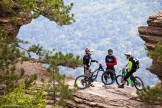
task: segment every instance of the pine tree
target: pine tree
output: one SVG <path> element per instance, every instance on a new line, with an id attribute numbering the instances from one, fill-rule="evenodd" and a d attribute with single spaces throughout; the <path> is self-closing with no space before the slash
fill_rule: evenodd
<path id="1" fill-rule="evenodd" d="M 14 90 L 14 88 L 20 87 L 19 86 L 18 80 L 24 75 L 25 71 L 23 68 L 17 71 L 16 64 L 19 62 L 23 63 L 25 61 L 31 60 L 35 62 L 45 63 L 49 64 L 49 66 L 48 70 L 51 74 L 52 76 L 51 78 L 54 83 L 53 90 L 55 95 L 59 94 L 59 100 L 55 97 L 54 96 L 55 105 L 63 105 L 63 100 L 72 97 L 71 91 L 68 86 L 64 82 L 65 75 L 61 75 L 57 66 L 65 66 L 73 68 L 79 67 L 82 63 L 82 62 L 79 56 L 75 57 L 74 57 L 72 53 L 69 53 L 65 55 L 60 52 L 58 52 L 43 50 L 43 47 L 39 45 L 32 45 L 29 49 L 25 49 L 18 45 L 21 43 L 25 44 L 29 43 L 22 40 L 19 40 L 14 37 L 11 35 L 13 31 L 8 32 L 8 26 L 19 27 L 26 22 L 27 18 L 28 19 L 36 18 L 42 15 L 48 18 L 52 21 L 54 21 L 59 25 L 65 25 L 72 24 L 75 20 L 73 19 L 74 15 L 75 14 L 70 14 L 70 10 L 72 9 L 74 3 L 70 3 L 70 5 L 65 6 L 65 4 L 63 0 L 1 0 L 0 3 L 0 18 L 5 19 L 11 23 L 7 24 L 0 23 L 0 76 L 1 80 L 0 84 L 4 83 L 6 86 L 6 90 L 12 94 L 14 95 L 4 96 L 1 102 L 5 102 L 3 101 L 7 99 L 12 105 L 12 100 L 11 102 L 10 98 L 16 98 L 11 96 L 21 96 L 14 91 L 18 90 L 22 91 L 22 87 Z M 32 75 L 30 76 L 24 80 L 25 88 L 26 89 L 31 86 L 32 82 L 37 79 L 37 75 Z M 32 53 L 35 53 L 38 57 L 40 59 L 36 59 L 32 58 Z M 26 102 L 25 97 L 24 99 L 23 97 L 21 101 Z M 24 91 L 21 95 L 24 97 Z M 21 98 L 22 97 L 17 97 L 17 98 Z M 36 101 L 38 100 L 34 100 L 32 101 Z M 15 104 L 19 104 L 21 103 L 17 103 Z"/>
<path id="2" fill-rule="evenodd" d="M 0 16 L 5 18 L 9 13 L 10 17 L 13 17 L 13 22 L 17 23 L 19 20 L 21 23 L 20 17 L 25 17 L 23 16 L 29 15 L 30 17 L 31 12 L 34 13 L 32 14 L 33 18 L 36 18 L 40 16 L 38 15 L 42 15 L 48 18 L 52 21 L 54 21 L 60 25 L 70 24 L 76 20 L 73 19 L 74 15 L 75 14 L 69 14 L 74 4 L 72 3 L 70 3 L 70 5 L 65 6 L 64 0 L 1 0 L 0 3 L 0 7 L 2 14 Z"/>

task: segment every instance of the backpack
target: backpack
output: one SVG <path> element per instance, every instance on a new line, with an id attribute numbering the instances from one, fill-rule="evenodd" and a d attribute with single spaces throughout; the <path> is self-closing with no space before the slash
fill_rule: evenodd
<path id="1" fill-rule="evenodd" d="M 135 57 L 133 60 L 134 60 L 136 70 L 137 68 L 138 70 L 140 66 L 139 65 L 139 59 L 138 61 Z"/>

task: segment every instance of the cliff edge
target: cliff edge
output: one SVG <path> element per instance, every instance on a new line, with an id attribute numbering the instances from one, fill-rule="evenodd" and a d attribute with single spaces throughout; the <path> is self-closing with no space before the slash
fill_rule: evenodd
<path id="1" fill-rule="evenodd" d="M 148 51 L 153 50 L 155 49 L 155 45 L 160 42 L 162 42 L 162 9 L 160 12 L 154 15 L 150 16 L 149 17 L 147 21 L 148 26 L 147 24 L 147 26 L 142 26 L 138 28 L 139 33 L 141 38 L 145 41 L 145 44 L 148 50 Z M 156 58 L 152 58 L 153 60 L 153 62 L 151 66 L 147 68 L 148 70 L 154 74 L 156 74 L 158 78 L 162 81 L 162 62 L 157 61 L 157 59 Z"/>
<path id="2" fill-rule="evenodd" d="M 74 99 L 70 100 L 66 100 L 65 102 L 68 107 L 73 108 L 161 108 L 161 106 L 156 105 L 152 106 L 147 104 L 148 103 L 141 102 L 138 98 L 136 93 L 136 89 L 132 87 L 127 86 L 126 85 L 124 89 L 118 88 L 117 85 L 113 84 L 114 85 L 104 85 L 103 83 L 97 82 L 95 82 L 93 83 L 95 87 L 91 87 L 86 89 L 77 91 L 74 95 Z M 69 88 L 73 88 L 74 80 L 72 79 L 69 79 L 65 82 L 71 87 Z"/>

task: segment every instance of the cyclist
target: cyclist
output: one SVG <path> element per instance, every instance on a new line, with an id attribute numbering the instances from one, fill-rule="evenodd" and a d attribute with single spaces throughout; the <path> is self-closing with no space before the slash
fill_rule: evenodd
<path id="1" fill-rule="evenodd" d="M 122 80 L 122 85 L 119 85 L 118 88 L 124 88 L 124 84 L 125 84 L 128 78 L 132 76 L 135 71 L 136 73 L 137 68 L 135 59 L 133 58 L 135 57 L 133 57 L 131 52 L 127 52 L 129 53 L 125 53 L 126 58 L 130 61 L 128 61 L 128 66 L 127 73 L 124 77 L 123 82 Z M 133 79 L 132 78 L 132 80 L 133 80 Z"/>
<path id="2" fill-rule="evenodd" d="M 107 67 L 106 70 L 110 70 L 109 69 L 114 71 L 115 73 L 115 69 L 114 66 L 117 65 L 117 60 L 115 56 L 113 55 L 113 51 L 114 50 L 110 49 L 108 50 L 108 54 L 105 58 L 105 62 Z M 114 78 L 114 77 L 112 73 L 110 73 L 110 75 L 113 82 Z M 107 78 L 105 75 L 104 79 L 105 77 L 105 79 L 107 83 Z"/>
<path id="3" fill-rule="evenodd" d="M 92 60 L 91 55 L 91 54 L 93 51 L 91 49 L 87 48 L 85 50 L 85 54 L 83 58 L 84 71 L 84 75 L 88 75 L 87 74 L 89 75 L 90 74 L 90 70 L 91 62 L 97 62 L 98 64 L 98 61 L 94 60 Z M 94 86 L 92 84 L 89 85 Z"/>
<path id="4" fill-rule="evenodd" d="M 93 51 L 91 49 L 87 48 L 85 50 L 85 54 L 83 58 L 84 71 L 84 75 L 86 71 L 89 70 L 90 70 L 91 62 L 97 62 L 98 64 L 98 61 L 94 60 L 92 60 L 91 55 L 91 54 Z"/>

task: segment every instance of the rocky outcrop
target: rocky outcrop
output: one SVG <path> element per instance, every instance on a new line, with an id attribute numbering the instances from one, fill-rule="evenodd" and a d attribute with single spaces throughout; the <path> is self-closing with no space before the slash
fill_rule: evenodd
<path id="1" fill-rule="evenodd" d="M 99 82 L 94 82 L 95 87 L 90 87 L 83 90 L 78 90 L 78 91 L 73 93 L 74 97 L 73 99 L 68 100 L 64 100 L 64 103 L 66 107 L 71 108 L 162 108 L 162 106 L 158 105 L 150 105 L 147 103 L 141 102 L 138 98 L 136 93 L 136 89 L 131 87 L 126 87 L 123 89 L 119 89 L 116 84 L 112 85 L 108 85 L 106 86 Z M 53 108 L 54 100 L 54 92 L 49 89 L 45 89 L 43 98 L 47 103 L 46 108 Z M 74 89 L 74 78 L 70 77 L 66 77 L 65 80 L 66 84 L 68 84 L 70 88 L 70 89 Z M 43 83 L 38 81 L 33 83 L 37 85 L 37 89 L 40 89 L 44 84 L 49 87 L 47 88 L 53 87 L 53 84 L 51 83 Z M 56 96 L 56 100 L 58 99 L 59 101 L 59 97 Z"/>
<path id="2" fill-rule="evenodd" d="M 94 82 L 95 87 L 91 87 L 84 90 L 80 90 L 78 91 L 74 94 L 74 98 L 71 100 L 66 100 L 65 102 L 68 107 L 73 108 L 160 108 L 160 106 L 153 106 L 149 105 L 146 103 L 140 102 L 140 101 L 137 97 L 136 93 L 136 89 L 131 87 L 125 87 L 124 89 L 120 89 L 116 86 L 118 85 L 108 85 L 106 86 L 102 84 L 104 83 Z M 72 89 L 74 82 L 74 80 L 70 80 L 66 81 L 70 86 Z"/>
<path id="3" fill-rule="evenodd" d="M 29 11 L 25 11 L 20 7 L 17 5 L 13 3 L 9 4 L 8 2 L 8 4 L 0 1 L 0 14 L 1 12 L 0 17 L 0 31 L 2 31 L 3 35 L 7 36 L 7 41 L 11 41 L 16 38 L 17 35 L 21 26 L 26 24 L 30 23 L 32 19 L 31 12 Z M 11 9 L 8 9 L 9 8 Z"/>
<path id="4" fill-rule="evenodd" d="M 148 26 L 142 26 L 138 28 L 139 33 L 141 38 L 145 41 L 145 44 L 148 50 L 148 51 L 153 50 L 155 49 L 155 45 L 159 42 L 162 42 L 162 11 L 160 11 L 160 12 L 156 14 L 149 17 L 147 21 Z M 153 57 L 153 61 L 152 66 L 148 67 L 147 69 L 152 72 L 152 73 L 157 75 L 160 80 L 162 81 L 162 63 L 156 60 L 158 59 L 154 58 Z"/>
<path id="5" fill-rule="evenodd" d="M 65 105 L 70 108 L 161 108 L 162 106 L 155 105 L 153 106 L 149 105 L 146 103 L 141 102 L 138 98 L 136 94 L 136 89 L 131 87 L 126 87 L 123 89 L 121 89 L 117 88 L 117 85 L 108 85 L 106 86 L 99 82 L 95 82 L 93 83 L 95 87 L 91 87 L 84 90 L 78 90 L 78 91 L 74 93 L 74 98 L 70 100 L 65 100 Z M 43 86 L 46 85 L 48 89 L 45 89 L 44 91 L 44 95 L 43 99 L 47 102 L 47 104 L 46 108 L 52 108 L 54 103 L 54 93 L 48 88 L 53 87 L 53 83 L 52 82 L 50 83 L 48 82 L 49 76 L 49 75 L 44 67 L 40 64 L 35 63 L 31 61 L 27 62 L 22 63 L 24 64 L 18 63 L 17 66 L 18 68 L 22 68 L 22 67 L 26 70 L 25 72 L 25 76 L 27 76 L 33 74 L 37 74 L 39 79 L 43 78 L 45 79 L 44 83 L 40 82 L 40 80 L 38 80 L 32 83 L 36 86 L 37 84 L 37 89 L 39 89 Z M 72 89 L 74 88 L 74 78 L 70 77 L 66 77 L 65 80 L 66 84 L 68 84 L 71 90 Z"/>

